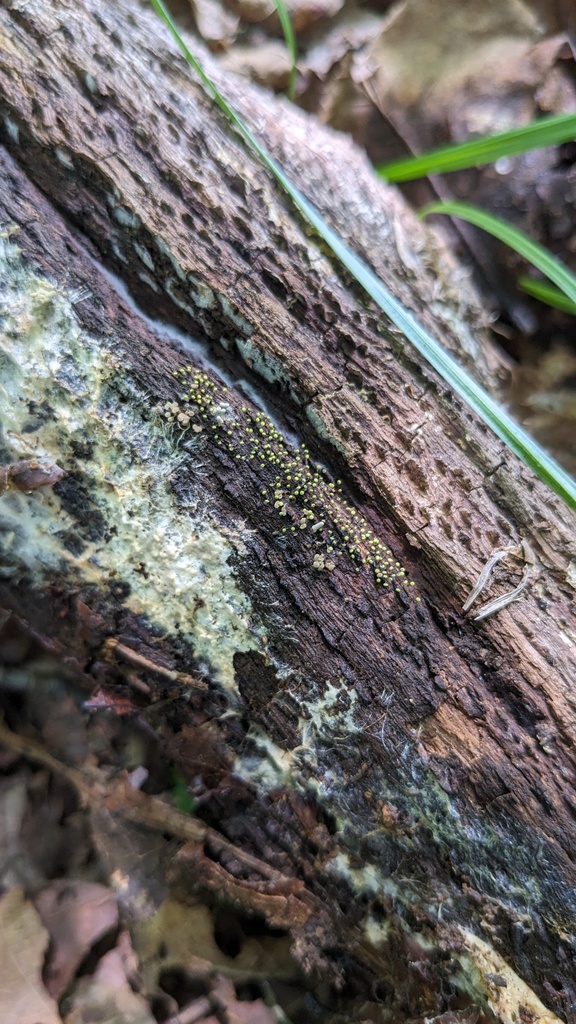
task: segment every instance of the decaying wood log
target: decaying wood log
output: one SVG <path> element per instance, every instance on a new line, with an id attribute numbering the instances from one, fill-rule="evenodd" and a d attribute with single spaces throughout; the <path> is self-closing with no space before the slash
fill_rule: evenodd
<path id="1" fill-rule="evenodd" d="M 98 686 L 106 667 L 98 652 L 110 638 L 145 664 L 159 663 L 155 695 L 182 686 L 165 725 L 170 754 L 190 777 L 204 774 L 218 801 L 220 833 L 306 890 L 291 897 L 294 945 L 302 965 L 352 989 L 379 982 L 393 1021 L 477 1009 L 479 1020 L 576 1020 L 574 727 L 576 674 L 572 516 L 462 405 L 340 272 L 194 80 L 151 15 L 127 1 L 4 2 L 0 11 L 0 87 L 2 266 L 2 465 L 43 458 L 67 474 L 52 487 L 1 495 L 3 602 L 86 685 Z M 282 102 L 227 80 L 221 86 L 292 177 L 402 299 L 495 392 L 505 368 L 483 333 L 482 316 L 465 276 L 413 220 L 397 196 L 375 181 L 359 152 Z M 529 542 L 520 560 L 501 559 L 484 595 L 487 601 L 520 583 L 527 549 L 538 567 L 516 603 L 480 623 L 461 610 L 466 595 L 494 550 Z M 208 889 L 235 873 L 212 849 L 194 856 L 195 869 Z M 240 900 L 238 879 L 229 896 Z"/>

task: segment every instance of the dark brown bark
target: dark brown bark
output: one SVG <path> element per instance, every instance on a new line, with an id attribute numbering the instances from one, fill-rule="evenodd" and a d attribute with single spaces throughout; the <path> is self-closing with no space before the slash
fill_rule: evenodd
<path id="1" fill-rule="evenodd" d="M 163 421 L 155 407 L 180 396 L 171 371 L 200 357 L 181 352 L 117 292 L 105 269 L 119 275 L 142 310 L 202 339 L 215 369 L 248 381 L 273 408 L 284 429 L 295 433 L 343 484 L 318 534 L 333 529 L 337 540 L 334 571 L 314 567 L 318 535 L 299 528 L 307 506 L 295 498 L 283 518 L 274 506 L 276 465 L 249 444 L 257 408 L 240 388 L 225 388 L 214 371 L 207 371 L 224 418 L 196 420 L 203 432 L 184 432 L 185 457 L 165 483 L 184 511 L 205 490 L 213 517 L 241 539 L 234 562 L 235 581 L 251 602 L 252 643 L 241 643 L 234 657 L 236 690 L 225 697 L 242 715 L 225 718 L 217 668 L 226 642 L 209 654 L 176 621 L 172 636 L 130 602 L 123 565 L 102 568 L 107 536 L 102 455 L 93 454 L 87 418 L 85 444 L 50 451 L 67 477 L 55 486 L 73 560 L 43 575 L 15 545 L 4 555 L 13 577 L 3 603 L 51 641 L 86 684 L 91 659 L 107 636 L 138 638 L 143 652 L 188 674 L 204 671 L 213 695 L 196 697 L 195 719 L 182 700 L 178 713 L 191 730 L 201 714 L 211 717 L 210 758 L 199 755 L 199 734 L 170 741 L 180 763 L 220 795 L 220 830 L 240 847 L 306 884 L 306 911 L 294 913 L 296 947 L 308 965 L 315 947 L 326 971 L 369 986 L 371 974 L 389 980 L 392 1011 L 413 1016 L 437 1013 L 446 984 L 461 992 L 459 1006 L 475 1005 L 502 1021 L 533 992 L 561 1018 L 576 1020 L 574 719 L 573 516 L 461 405 L 330 261 L 167 44 L 150 13 L 123 3 L 32 3 L 0 9 L 1 220 L 20 229 L 15 241 L 35 271 L 81 295 L 74 308 L 80 324 L 112 359 L 110 377 L 102 373 L 109 415 L 133 401 L 145 432 Z M 500 368 L 464 279 L 426 239 L 396 196 L 374 181 L 357 151 L 270 97 L 225 81 L 238 107 L 289 173 L 398 294 L 495 391 Z M 478 625 L 462 614 L 461 602 L 494 549 L 528 539 L 541 571 L 517 604 Z M 357 548 L 378 538 L 408 570 L 415 588 L 378 586 L 370 569 L 355 562 L 336 514 L 362 522 Z M 518 998 L 491 983 L 488 948 L 510 964 L 527 986 Z M 387 940 L 372 948 L 362 932 L 368 916 L 391 924 Z M 144 549 L 172 542 L 150 533 L 141 508 L 132 525 Z M 156 433 L 133 457 L 163 473 Z M 70 395 L 70 420 L 82 405 L 62 366 L 49 370 Z M 63 409 L 30 407 L 29 435 Z M 271 434 L 285 480 L 294 452 Z M 241 812 L 231 764 L 236 755 L 244 757 Z M 6 434 L 2 463 L 27 457 Z M 262 773 L 266 744 L 274 744 L 268 783 Z M 518 567 L 504 574 L 511 589 L 522 574 Z M 307 463 L 309 488 L 323 488 Z"/>

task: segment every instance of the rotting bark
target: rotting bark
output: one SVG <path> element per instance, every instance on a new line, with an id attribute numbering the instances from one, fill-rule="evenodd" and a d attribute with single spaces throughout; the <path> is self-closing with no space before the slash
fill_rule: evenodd
<path id="1" fill-rule="evenodd" d="M 206 770 L 220 810 L 219 829 L 240 848 L 306 885 L 305 913 L 295 913 L 294 942 L 300 961 L 352 986 L 384 982 L 393 1020 L 477 1006 L 488 1019 L 511 1020 L 524 1004 L 527 1020 L 554 1016 L 576 1019 L 574 721 L 573 516 L 471 416 L 329 261 L 166 43 L 149 13 L 124 3 L 32 3 L 4 3 L 0 12 L 1 221 L 20 229 L 6 244 L 4 306 L 9 310 L 2 371 L 6 393 L 2 464 L 48 454 L 67 474 L 50 497 L 2 495 L 6 547 L 3 603 L 88 686 L 107 680 L 98 652 L 111 636 L 161 664 L 211 685 L 177 701 L 180 734 L 165 741 L 190 776 Z M 394 194 L 375 183 L 355 149 L 267 96 L 239 86 L 235 102 L 280 162 L 399 295 L 494 390 L 502 366 L 482 335 L 481 319 L 462 274 L 434 250 Z M 277 464 L 252 451 L 248 435 L 255 422 L 254 390 L 343 486 L 340 502 L 362 522 L 358 548 L 375 535 L 408 570 L 414 590 L 377 585 L 371 571 L 354 561 L 332 504 L 325 517 L 336 536 L 335 570 L 314 566 L 318 538 L 300 525 L 306 505 L 275 509 Z M 461 613 L 461 602 L 494 548 L 528 539 L 540 565 L 539 577 L 511 608 L 478 625 Z M 221 410 L 177 430 L 158 408 L 182 395 L 172 372 L 186 363 L 203 371 Z M 182 350 L 118 292 L 106 269 L 119 275 L 141 309 L 205 342 L 204 354 Z M 192 858 L 208 889 L 223 885 L 219 857 L 211 847 Z M 210 721 L 210 758 L 200 758 L 199 709 Z M 46 356 L 38 340 L 43 331 L 64 333 Z M 515 586 L 522 572 L 505 564 L 501 589 Z M 42 283 L 40 276 L 64 287 L 73 304 Z M 499 984 L 506 961 L 521 977 Z M 189 530 L 197 546 L 181 554 Z M 226 388 L 220 373 L 246 386 Z M 19 402 L 27 418 L 10 419 Z M 228 703 L 239 715 L 221 716 Z"/>

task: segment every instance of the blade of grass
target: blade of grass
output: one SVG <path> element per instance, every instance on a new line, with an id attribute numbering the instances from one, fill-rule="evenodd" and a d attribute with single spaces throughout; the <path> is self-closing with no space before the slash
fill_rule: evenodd
<path id="1" fill-rule="evenodd" d="M 518 286 L 525 292 L 552 307 L 572 315 L 576 315 L 576 303 L 572 302 L 565 294 L 553 285 L 545 281 L 537 280 L 528 276 L 521 276 L 517 282 Z"/>
<path id="2" fill-rule="evenodd" d="M 400 159 L 378 167 L 377 173 L 390 182 L 403 182 L 427 175 L 459 170 L 494 162 L 499 159 L 535 149 L 567 142 L 576 138 L 576 114 L 567 114 L 543 118 L 527 125 L 494 135 L 445 146 L 422 155 Z"/>
<path id="3" fill-rule="evenodd" d="M 534 472 L 572 508 L 576 511 L 576 482 L 521 428 L 423 327 L 416 319 L 392 294 L 365 263 L 354 254 L 275 162 L 218 90 L 186 45 L 161 0 L 151 0 L 155 9 L 165 23 L 187 61 L 197 74 L 211 96 L 290 197 L 299 211 L 329 247 L 340 262 L 448 384 L 459 394 L 480 417 Z"/>
<path id="4" fill-rule="evenodd" d="M 497 217 L 473 205 L 455 201 L 431 203 L 420 210 L 418 216 L 424 217 L 434 213 L 440 213 L 458 217 L 482 229 L 503 242 L 513 249 L 540 271 L 562 291 L 572 302 L 576 302 L 576 278 L 564 264 L 545 248 L 523 232 Z"/>
<path id="5" fill-rule="evenodd" d="M 290 100 L 294 102 L 297 73 L 298 49 L 297 42 L 290 14 L 283 0 L 274 0 L 291 61 L 291 66 L 289 82 L 287 90 L 287 95 Z"/>

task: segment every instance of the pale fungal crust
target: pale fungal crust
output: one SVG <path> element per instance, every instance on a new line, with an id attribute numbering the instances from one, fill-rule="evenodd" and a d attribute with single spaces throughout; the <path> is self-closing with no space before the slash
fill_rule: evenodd
<path id="1" fill-rule="evenodd" d="M 239 589 L 228 559 L 244 552 L 241 528 L 225 530 L 210 513 L 205 495 L 191 494 L 184 509 L 170 492 L 169 482 L 181 459 L 165 430 L 149 421 L 150 397 L 137 391 L 100 341 L 82 329 L 66 292 L 30 271 L 12 243 L 0 237 L 0 301 L 2 320 L 0 335 L 0 421 L 3 426 L 2 444 L 9 459 L 36 458 L 53 460 L 78 479 L 88 502 L 87 516 L 71 514 L 50 487 L 30 494 L 9 491 L 0 498 L 0 531 L 3 535 L 3 572 L 27 577 L 33 585 L 42 586 L 65 575 L 68 580 L 101 586 L 105 592 L 119 582 L 125 587 L 125 605 L 165 633 L 181 635 L 222 686 L 231 691 L 235 685 L 233 654 L 261 646 L 248 597 Z M 94 531 L 94 514 L 102 527 Z"/>
<path id="2" fill-rule="evenodd" d="M 246 738 L 254 747 L 254 753 L 245 753 L 236 757 L 233 764 L 233 773 L 240 778 L 244 779 L 252 786 L 266 793 L 284 786 L 290 786 L 295 777 L 294 772 L 299 747 L 292 751 L 283 749 L 277 745 L 265 731 L 257 723 L 251 722 Z"/>
<path id="3" fill-rule="evenodd" d="M 421 884 L 406 877 L 396 879 L 373 863 L 362 863 L 362 858 L 341 849 L 326 865 L 327 872 L 343 879 L 354 894 L 372 899 L 390 899 L 397 909 L 419 902 L 432 920 L 438 920 L 438 935 L 432 930 L 413 931 L 405 920 L 402 931 L 411 939 L 413 956 L 419 947 L 422 960 L 436 952 L 440 941 L 451 946 L 451 955 L 457 966 L 450 981 L 475 1004 L 492 1010 L 499 1024 L 520 1024 L 529 1017 L 536 1024 L 562 1024 L 561 1019 L 543 1005 L 538 997 L 489 943 L 455 921 L 449 913 L 452 902 L 450 895 L 435 894 L 430 902 L 424 904 Z M 281 750 L 259 727 L 253 726 L 250 732 L 256 750 L 254 754 L 238 756 L 234 763 L 234 773 L 259 786 L 266 794 L 284 785 L 298 790 L 302 777 L 300 773 L 304 760 L 315 767 L 306 782 L 307 788 L 314 791 L 320 804 L 329 808 L 339 830 L 345 831 L 348 822 L 332 799 L 333 794 L 342 792 L 342 778 L 334 776 L 321 758 L 321 745 L 332 742 L 345 742 L 366 729 L 358 721 L 359 700 L 355 689 L 342 680 L 335 684 L 327 681 L 323 693 L 304 700 L 286 686 L 283 698 L 292 697 L 300 709 L 299 726 L 302 744 L 291 750 Z M 367 914 L 363 927 L 367 940 L 377 948 L 385 948 L 393 930 L 391 920 L 382 922 Z M 443 801 L 442 821 L 449 823 L 443 839 L 448 843 L 451 814 L 455 813 L 446 794 L 438 788 L 437 797 Z M 389 798 L 384 777 L 380 796 L 385 803 Z M 443 909 L 449 931 L 443 938 Z"/>
<path id="4" fill-rule="evenodd" d="M 561 1019 L 544 1005 L 531 989 L 507 963 L 495 949 L 468 929 L 461 928 L 464 950 L 456 955 L 462 965 L 463 977 L 459 979 L 463 988 L 475 995 L 478 990 L 483 991 L 488 1005 L 502 1024 L 518 1024 L 527 1019 L 533 1020 L 535 1024 L 562 1024 Z"/>
<path id="5" fill-rule="evenodd" d="M 328 680 L 323 695 L 318 695 L 315 700 L 301 701 L 301 707 L 305 715 L 298 720 L 302 735 L 302 744 L 307 747 L 315 737 L 338 735 L 348 737 L 361 731 L 357 723 L 356 714 L 358 707 L 358 694 L 354 688 L 342 678 L 336 686 Z"/>
<path id="6" fill-rule="evenodd" d="M 499 1024 L 520 1024 L 528 1019 L 537 1024 L 562 1024 L 561 1019 L 544 1005 L 538 997 L 490 944 L 465 927 L 451 923 L 453 944 L 457 933 L 461 939 L 461 948 L 453 951 L 452 956 L 461 966 L 452 979 L 453 984 L 468 995 L 472 1001 L 491 1010 Z M 341 852 L 330 862 L 330 871 L 345 878 L 353 891 L 371 896 L 386 895 L 396 900 L 401 896 L 401 888 L 389 877 L 384 876 L 373 864 L 353 868 L 347 854 Z M 367 937 L 375 946 L 384 945 L 389 937 L 390 923 L 381 924 L 368 915 L 364 926 Z M 434 944 L 422 931 L 412 934 L 411 941 L 421 948 L 423 960 L 428 952 L 434 950 Z"/>
<path id="7" fill-rule="evenodd" d="M 299 744 L 291 750 L 280 749 L 260 727 L 251 725 L 250 736 L 257 751 L 254 755 L 238 755 L 234 764 L 234 772 L 241 777 L 250 780 L 251 784 L 258 784 L 266 794 L 279 786 L 287 785 L 298 789 L 300 768 L 304 762 L 317 764 L 316 745 L 318 741 L 336 738 L 346 739 L 362 731 L 355 718 L 358 702 L 358 695 L 355 689 L 342 679 L 335 685 L 327 680 L 322 694 L 316 690 L 312 692 L 310 700 L 303 699 L 298 689 L 293 691 L 290 684 L 292 672 L 288 665 L 277 667 L 277 677 L 285 682 L 284 698 L 293 701 L 298 713 Z M 339 781 L 326 772 L 321 777 L 316 775 L 306 784 L 314 788 L 319 799 L 329 803 L 332 792 L 338 787 Z M 337 810 L 330 808 L 337 816 Z"/>

